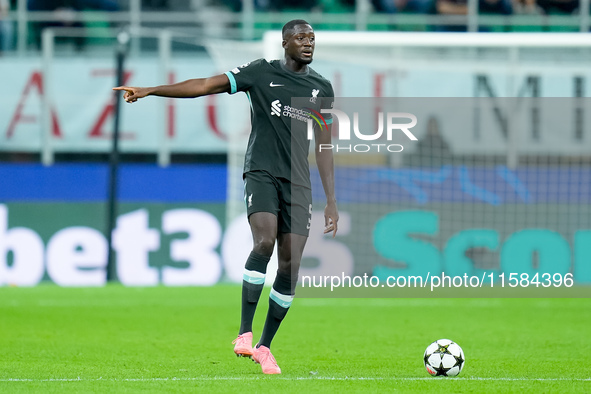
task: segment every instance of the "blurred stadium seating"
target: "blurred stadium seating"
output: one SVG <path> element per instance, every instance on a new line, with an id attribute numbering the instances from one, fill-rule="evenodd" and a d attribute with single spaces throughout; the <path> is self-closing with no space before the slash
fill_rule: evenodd
<path id="1" fill-rule="evenodd" d="M 95 33 L 100 29 L 130 25 L 135 28 L 144 27 L 164 27 L 177 29 L 208 37 L 250 39 L 260 38 L 265 30 L 280 28 L 285 20 L 303 16 L 321 30 L 436 31 L 499 31 L 503 32 L 522 31 L 589 31 L 589 0 L 500 0 L 494 1 L 452 0 L 310 0 L 303 2 L 288 0 L 135 0 L 1 0 L 0 10 L 0 33 L 8 44 L 0 46 L 0 50 L 39 48 L 40 29 L 49 26 L 82 26 Z"/>

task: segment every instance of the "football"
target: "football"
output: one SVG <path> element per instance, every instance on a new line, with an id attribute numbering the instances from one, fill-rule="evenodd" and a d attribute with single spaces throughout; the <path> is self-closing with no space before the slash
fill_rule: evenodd
<path id="1" fill-rule="evenodd" d="M 439 339 L 428 346 L 424 354 L 424 365 L 428 372 L 433 376 L 457 376 L 463 368 L 465 361 L 464 353 L 461 347 L 456 343 L 448 339 Z"/>

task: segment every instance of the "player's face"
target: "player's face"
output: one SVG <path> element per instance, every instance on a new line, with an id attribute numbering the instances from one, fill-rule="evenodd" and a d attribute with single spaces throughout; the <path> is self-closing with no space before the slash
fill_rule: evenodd
<path id="1" fill-rule="evenodd" d="M 283 47 L 286 51 L 286 54 L 296 62 L 304 64 L 309 64 L 312 62 L 315 45 L 315 37 L 314 32 L 311 26 L 306 24 L 294 26 L 293 34 L 285 39 L 283 42 Z"/>

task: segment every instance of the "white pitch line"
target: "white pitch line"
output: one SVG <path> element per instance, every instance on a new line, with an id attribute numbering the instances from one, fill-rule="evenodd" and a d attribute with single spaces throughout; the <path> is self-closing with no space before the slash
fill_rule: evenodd
<path id="1" fill-rule="evenodd" d="M 591 378 L 529 378 L 525 377 L 521 378 L 469 377 L 457 377 L 453 378 L 435 377 L 323 377 L 319 376 L 301 377 L 286 377 L 276 376 L 269 379 L 294 381 L 319 380 L 342 381 L 434 381 L 438 382 L 465 381 L 527 381 L 550 382 L 560 381 L 571 382 L 591 382 Z M 84 378 L 62 378 L 40 379 L 22 379 L 18 378 L 0 379 L 0 382 L 97 382 L 101 381 L 122 382 L 144 382 L 167 381 L 225 381 L 268 380 L 268 377 L 251 376 L 233 377 L 227 377 L 204 376 L 200 377 L 144 378 L 92 378 L 88 379 Z"/>

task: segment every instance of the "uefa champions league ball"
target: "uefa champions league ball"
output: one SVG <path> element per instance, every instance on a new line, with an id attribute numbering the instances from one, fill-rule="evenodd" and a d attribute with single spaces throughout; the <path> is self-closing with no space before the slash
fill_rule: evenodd
<path id="1" fill-rule="evenodd" d="M 433 376 L 457 376 L 461 371 L 465 363 L 465 359 L 463 351 L 459 345 L 448 339 L 440 339 L 430 344 L 427 348 L 424 354 L 424 365 L 428 372 Z"/>

